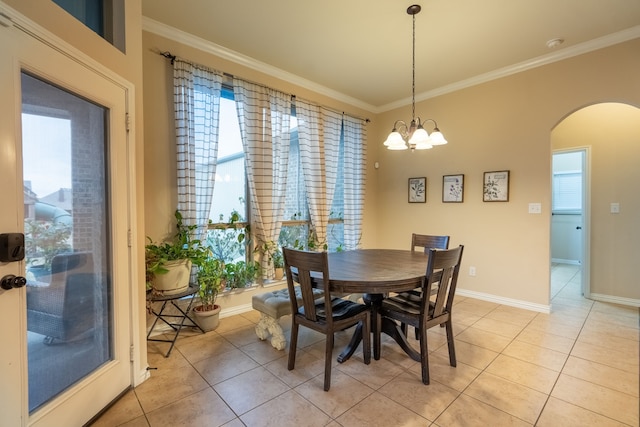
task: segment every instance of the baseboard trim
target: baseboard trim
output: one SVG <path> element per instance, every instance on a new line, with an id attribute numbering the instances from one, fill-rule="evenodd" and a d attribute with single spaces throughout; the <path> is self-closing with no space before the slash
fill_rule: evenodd
<path id="1" fill-rule="evenodd" d="M 591 293 L 589 297 L 591 299 L 602 302 L 605 302 L 634 307 L 640 307 L 640 300 L 623 297 L 614 296 L 602 294 L 595 293 Z"/>
<path id="2" fill-rule="evenodd" d="M 551 311 L 551 305 L 546 305 L 533 303 L 526 301 L 513 299 L 494 295 L 485 293 L 462 289 L 456 289 L 456 294 L 462 296 L 473 298 L 504 305 L 549 314 Z"/>
<path id="3" fill-rule="evenodd" d="M 555 263 L 573 265 L 581 265 L 580 261 L 579 260 L 563 259 L 556 258 L 552 258 L 551 262 Z"/>
<path id="4" fill-rule="evenodd" d="M 249 304 L 236 305 L 225 309 L 223 305 L 223 307 L 220 313 L 220 318 L 230 317 L 231 316 L 244 313 L 252 310 L 253 309 L 251 303 L 247 303 Z"/>

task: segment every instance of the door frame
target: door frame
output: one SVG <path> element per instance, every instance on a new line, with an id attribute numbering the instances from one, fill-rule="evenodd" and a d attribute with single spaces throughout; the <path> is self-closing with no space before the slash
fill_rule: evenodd
<path id="1" fill-rule="evenodd" d="M 590 298 L 590 225 L 590 216 L 591 174 L 591 146 L 577 146 L 575 147 L 552 150 L 552 164 L 553 162 L 553 156 L 557 154 L 579 152 L 583 154 L 582 159 L 582 243 L 580 251 L 582 263 L 581 268 L 581 287 L 584 298 Z M 553 171 L 551 180 L 553 186 Z M 551 222 L 550 224 L 550 235 L 551 233 Z M 552 239 L 549 240 L 551 245 Z"/>
<path id="2" fill-rule="evenodd" d="M 135 127 L 130 125 L 131 111 L 135 111 L 135 86 L 114 72 L 5 4 L 0 0 L 1 26 L 8 27 L 2 31 L 21 31 L 43 46 L 60 54 L 122 89 L 124 93 L 124 108 L 127 115 L 121 119 L 126 121 L 126 131 L 124 153 L 126 160 L 118 169 L 126 174 L 126 194 L 119 198 L 125 206 L 119 222 L 126 222 L 126 253 L 122 254 L 123 249 L 119 249 L 122 262 L 118 269 L 127 268 L 127 286 L 121 288 L 116 292 L 126 292 L 129 305 L 126 309 L 129 325 L 129 340 L 127 352 L 131 355 L 125 362 L 129 362 L 129 384 L 134 387 L 150 377 L 146 368 L 146 349 L 144 335 L 141 331 L 141 319 L 139 307 L 144 304 L 143 293 L 138 285 L 140 276 L 138 234 L 135 227 L 137 215 L 136 172 L 136 136 Z M 24 380 L 19 392 L 21 403 L 22 425 L 41 425 L 44 415 L 53 409 L 47 406 L 29 416 L 27 400 L 26 369 L 26 356 L 19 369 Z M 14 65 L 18 73 L 21 69 L 35 71 L 37 75 L 47 78 L 41 67 L 35 67 L 21 62 Z M 16 290 L 10 292 L 21 292 L 19 299 L 21 304 L 25 306 L 24 290 Z M 16 135 L 20 135 L 20 122 L 17 118 Z M 26 335 L 20 348 L 26 349 Z M 19 322 L 26 329 L 26 318 Z M 59 399 L 59 404 L 64 406 L 66 399 Z M 21 175 L 22 166 L 17 164 L 17 170 Z M 4 101 L 19 104 L 16 100 L 10 99 Z M 21 162 L 21 156 L 16 156 L 16 162 Z M 111 197 L 116 197 L 112 191 Z M 25 266 L 22 262 L 20 269 Z M 118 116 L 111 119 L 118 120 Z M 26 355 L 26 350 L 21 351 Z"/>

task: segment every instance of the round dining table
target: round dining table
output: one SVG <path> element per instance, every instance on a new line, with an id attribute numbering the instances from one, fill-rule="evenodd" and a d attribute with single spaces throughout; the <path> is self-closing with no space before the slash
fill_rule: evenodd
<path id="1" fill-rule="evenodd" d="M 377 309 L 386 295 L 391 292 L 401 292 L 420 287 L 425 276 L 428 258 L 424 252 L 417 251 L 385 249 L 360 249 L 356 250 L 328 253 L 330 289 L 332 293 L 349 294 L 359 293 L 364 295 L 363 299 L 371 308 L 371 329 L 374 335 L 374 359 L 378 360 L 380 356 L 377 341 L 381 335 L 377 333 L 376 317 Z M 416 361 L 420 361 L 420 354 L 409 345 L 399 326 L 392 320 L 383 318 L 380 326 L 382 332 L 392 337 L 409 356 Z M 338 357 L 338 362 L 343 363 L 354 353 L 362 338 L 362 327 L 358 326 L 349 344 Z"/>

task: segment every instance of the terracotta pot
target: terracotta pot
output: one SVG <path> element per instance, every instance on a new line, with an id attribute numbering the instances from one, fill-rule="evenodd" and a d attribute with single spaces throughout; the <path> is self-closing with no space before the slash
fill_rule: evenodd
<path id="1" fill-rule="evenodd" d="M 209 331 L 213 330 L 217 328 L 219 324 L 219 314 L 221 310 L 221 306 L 216 304 L 213 310 L 203 311 L 204 306 L 196 306 L 192 311 L 195 317 L 196 323 L 205 331 Z"/>
<path id="2" fill-rule="evenodd" d="M 152 284 L 155 291 L 160 294 L 169 295 L 176 294 L 184 291 L 188 288 L 191 272 L 192 262 L 188 259 L 182 259 L 184 260 L 169 261 L 165 263 L 164 267 L 170 271 L 164 274 L 156 274 L 153 279 Z"/>
<path id="3" fill-rule="evenodd" d="M 275 268 L 275 279 L 278 280 L 282 280 L 284 276 L 284 269 L 282 268 Z"/>

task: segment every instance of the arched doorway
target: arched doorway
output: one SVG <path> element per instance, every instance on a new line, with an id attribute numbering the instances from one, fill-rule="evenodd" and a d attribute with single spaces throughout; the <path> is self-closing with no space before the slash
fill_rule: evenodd
<path id="1" fill-rule="evenodd" d="M 584 149 L 589 152 L 585 167 L 586 179 L 585 184 L 582 240 L 583 238 L 582 286 L 585 296 L 594 299 L 629 305 L 640 306 L 640 291 L 635 284 L 635 275 L 633 271 L 635 247 L 634 242 L 640 241 L 640 194 L 637 190 L 637 184 L 640 180 L 640 169 L 636 166 L 640 155 L 640 109 L 624 103 L 599 103 L 582 108 L 570 114 L 555 126 L 551 133 L 552 153 Z"/>

